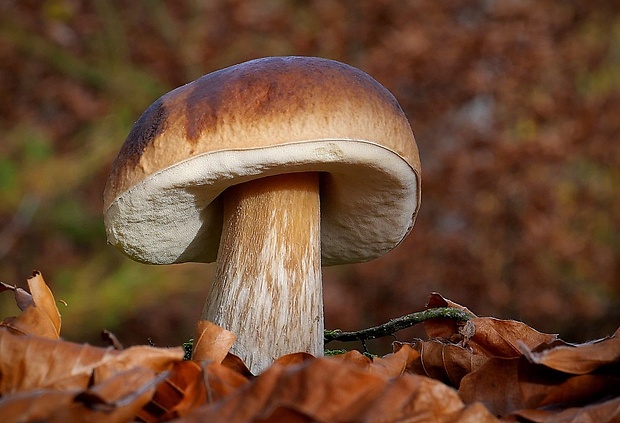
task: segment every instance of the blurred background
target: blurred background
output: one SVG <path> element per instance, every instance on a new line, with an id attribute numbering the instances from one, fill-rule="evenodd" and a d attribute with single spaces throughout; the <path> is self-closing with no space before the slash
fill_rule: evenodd
<path id="1" fill-rule="evenodd" d="M 33 269 L 40 270 L 59 300 L 65 339 L 100 344 L 100 329 L 113 330 L 124 344 L 179 345 L 191 337 L 212 277 L 214 265 L 151 266 L 135 263 L 106 244 L 102 217 L 102 194 L 111 163 L 135 120 L 158 96 L 203 74 L 253 58 L 275 55 L 312 55 L 343 61 L 366 71 L 392 91 L 411 120 L 422 161 L 422 206 L 416 225 L 406 241 L 389 254 L 370 263 L 324 269 L 326 327 L 355 331 L 422 308 L 433 290 L 481 315 L 521 320 L 540 331 L 556 333 L 568 341 L 584 341 L 613 333 L 620 320 L 620 1 L 481 0 L 445 1 L 427 0 L 309 0 L 169 0 L 106 1 L 102 0 L 0 0 L 0 281 L 24 286 Z M 0 295 L 1 318 L 18 313 L 10 292 Z M 402 341 L 418 334 L 415 329 L 397 334 Z"/>

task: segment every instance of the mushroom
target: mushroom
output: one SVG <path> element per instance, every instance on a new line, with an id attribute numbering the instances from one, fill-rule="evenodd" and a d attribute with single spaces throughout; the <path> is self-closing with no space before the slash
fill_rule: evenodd
<path id="1" fill-rule="evenodd" d="M 411 230 L 420 204 L 420 167 L 417 147 L 408 120 L 393 95 L 367 73 L 337 61 L 308 57 L 270 57 L 257 59 L 216 71 L 167 93 L 153 103 L 135 123 L 112 166 L 104 194 L 104 218 L 108 242 L 136 261 L 154 264 L 216 261 L 216 271 L 202 316 L 238 335 L 231 352 L 239 356 L 254 374 L 262 371 L 281 355 L 301 351 L 320 356 L 323 352 L 323 304 L 321 266 L 363 262 L 381 256 L 398 245 Z"/>

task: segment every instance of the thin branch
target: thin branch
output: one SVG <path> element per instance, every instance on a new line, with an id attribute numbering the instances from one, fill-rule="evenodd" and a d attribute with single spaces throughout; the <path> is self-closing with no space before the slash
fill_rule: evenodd
<path id="1" fill-rule="evenodd" d="M 468 313 L 455 308 L 445 307 L 433 308 L 392 319 L 385 323 L 378 326 L 351 332 L 345 332 L 338 329 L 334 330 L 325 330 L 324 334 L 325 344 L 334 341 L 348 342 L 355 341 L 363 341 L 392 335 L 396 332 L 427 320 L 437 318 L 447 318 L 462 321 L 466 321 L 474 316 Z"/>

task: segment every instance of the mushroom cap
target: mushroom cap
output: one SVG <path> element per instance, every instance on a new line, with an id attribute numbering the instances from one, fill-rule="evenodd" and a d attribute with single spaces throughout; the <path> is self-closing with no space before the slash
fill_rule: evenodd
<path id="1" fill-rule="evenodd" d="M 216 261 L 222 226 L 222 203 L 220 194 L 228 187 L 262 177 L 295 172 L 320 172 L 322 264 L 329 265 L 367 261 L 384 254 L 399 244 L 412 228 L 420 203 L 420 167 L 418 151 L 408 120 L 393 95 L 372 77 L 358 69 L 336 61 L 309 57 L 268 57 L 239 64 L 203 76 L 162 96 L 147 109 L 134 125 L 114 162 L 104 193 L 104 218 L 108 242 L 135 260 L 155 264 Z"/>

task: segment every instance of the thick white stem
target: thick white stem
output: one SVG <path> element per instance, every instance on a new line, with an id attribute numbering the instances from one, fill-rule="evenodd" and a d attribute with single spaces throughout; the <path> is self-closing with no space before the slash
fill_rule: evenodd
<path id="1" fill-rule="evenodd" d="M 301 173 L 264 178 L 229 188 L 224 194 L 224 214 L 223 229 L 218 254 L 216 275 L 202 317 L 235 333 L 238 339 L 230 351 L 241 358 L 253 373 L 257 374 L 266 369 L 277 357 L 294 352 L 307 352 L 317 356 L 323 354 L 323 299 L 322 295 L 319 185 L 317 173 Z"/>

